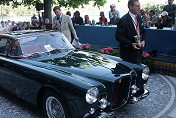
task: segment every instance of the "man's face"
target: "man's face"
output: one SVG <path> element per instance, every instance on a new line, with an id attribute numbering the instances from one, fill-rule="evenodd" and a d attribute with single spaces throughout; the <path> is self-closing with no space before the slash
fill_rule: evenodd
<path id="1" fill-rule="evenodd" d="M 140 12 L 140 3 L 137 1 L 135 1 L 133 6 L 130 6 L 130 12 L 131 12 L 136 15 L 137 14 L 141 13 Z"/>
<path id="2" fill-rule="evenodd" d="M 153 12 L 149 12 L 149 16 L 152 17 L 154 15 Z"/>
<path id="3" fill-rule="evenodd" d="M 55 12 L 56 15 L 59 16 L 61 15 L 61 11 L 58 9 L 56 9 Z"/>
<path id="4" fill-rule="evenodd" d="M 162 16 L 162 19 L 165 20 L 166 20 L 168 16 L 166 15 L 167 16 Z"/>
<path id="5" fill-rule="evenodd" d="M 168 4 L 173 4 L 173 1 L 175 0 L 168 0 Z"/>

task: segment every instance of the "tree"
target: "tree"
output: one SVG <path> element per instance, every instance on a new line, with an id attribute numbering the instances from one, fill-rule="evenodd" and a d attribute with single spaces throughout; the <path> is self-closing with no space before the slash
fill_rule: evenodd
<path id="1" fill-rule="evenodd" d="M 159 16 L 159 13 L 160 15 L 163 9 L 164 5 L 159 4 L 153 5 L 148 4 L 143 7 L 143 8 L 147 13 L 151 10 L 154 10 L 156 15 Z"/>
<path id="2" fill-rule="evenodd" d="M 44 13 L 45 17 L 49 18 L 50 19 L 50 23 L 52 19 L 51 18 L 51 7 L 52 9 L 51 5 L 54 4 L 59 4 L 60 7 L 71 8 L 78 8 L 80 6 L 84 7 L 85 4 L 89 4 L 90 1 L 94 1 L 94 6 L 98 6 L 99 7 L 104 5 L 107 1 L 108 0 L 0 0 L 0 4 L 5 5 L 12 5 L 14 8 L 17 7 L 22 4 L 25 6 L 29 6 L 30 9 L 30 5 L 31 5 L 35 6 L 37 2 L 38 3 L 42 3 L 43 1 L 44 5 Z"/>

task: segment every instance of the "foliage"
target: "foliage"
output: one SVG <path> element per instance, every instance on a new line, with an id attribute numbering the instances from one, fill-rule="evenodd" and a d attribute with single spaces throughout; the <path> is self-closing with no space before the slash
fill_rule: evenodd
<path id="1" fill-rule="evenodd" d="M 148 66 L 150 69 L 151 71 L 154 67 L 154 62 L 151 55 L 149 53 L 145 52 L 143 52 L 142 56 L 141 54 L 142 58 L 142 63 Z"/>
<path id="2" fill-rule="evenodd" d="M 158 17 L 159 13 L 160 15 L 163 10 L 164 5 L 159 5 L 161 4 L 152 5 L 148 4 L 143 7 L 143 8 L 148 14 L 149 10 L 154 10 L 156 15 L 157 15 Z"/>
<path id="3" fill-rule="evenodd" d="M 13 8 L 13 9 L 9 6 L 3 6 L 3 10 L 2 8 L 3 11 L 2 12 L 4 16 L 8 16 L 10 14 L 8 13 L 15 14 L 18 16 L 30 15 L 30 16 L 35 13 L 36 13 L 35 7 L 34 6 L 30 6 L 31 9 L 29 11 L 28 7 L 26 7 L 23 5 L 22 5 L 17 8 Z"/>
<path id="4" fill-rule="evenodd" d="M 8 5 L 12 5 L 13 8 L 17 8 L 17 7 L 22 5 L 23 4 L 25 6 L 29 6 L 30 8 L 30 4 L 31 5 L 35 6 L 36 2 L 41 2 L 41 0 L 21 0 L 21 2 L 19 2 L 16 0 L 1 0 L 0 3 L 0 4 L 10 6 Z"/>
<path id="5" fill-rule="evenodd" d="M 107 1 L 108 0 L 51 0 L 52 4 L 59 4 L 60 7 L 71 8 L 78 8 L 80 6 L 84 7 L 84 5 L 89 4 L 90 1 L 94 1 L 94 6 L 98 6 L 99 7 L 104 5 Z M 20 2 L 16 2 L 19 0 L 0 0 L 0 4 L 5 5 L 9 5 L 7 6 L 12 5 L 14 9 L 16 7 L 17 7 L 21 5 Z M 41 3 L 45 0 L 20 0 L 24 2 L 22 3 L 24 6 L 28 6 L 33 5 L 34 7 L 37 2 Z M 14 2 L 11 2 L 12 1 Z"/>

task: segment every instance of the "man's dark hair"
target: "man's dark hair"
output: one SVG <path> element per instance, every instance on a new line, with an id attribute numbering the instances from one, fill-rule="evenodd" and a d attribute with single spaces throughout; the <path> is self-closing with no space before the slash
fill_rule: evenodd
<path id="1" fill-rule="evenodd" d="M 53 9 L 54 13 L 57 9 L 60 10 L 61 10 L 59 6 L 55 6 Z"/>
<path id="2" fill-rule="evenodd" d="M 80 12 L 78 11 L 76 11 L 75 14 L 76 16 L 80 16 Z"/>
<path id="3" fill-rule="evenodd" d="M 152 13 L 155 15 L 155 11 L 153 10 L 148 11 Z"/>
<path id="4" fill-rule="evenodd" d="M 128 3 L 128 8 L 131 8 L 129 7 L 134 5 L 134 2 L 137 2 L 135 1 L 139 2 L 139 0 L 129 0 Z"/>

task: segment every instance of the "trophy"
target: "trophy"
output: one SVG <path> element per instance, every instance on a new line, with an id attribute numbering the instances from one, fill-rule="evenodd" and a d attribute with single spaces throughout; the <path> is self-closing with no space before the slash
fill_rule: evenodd
<path id="1" fill-rule="evenodd" d="M 137 35 L 135 36 L 134 36 L 136 44 L 137 42 L 137 47 L 140 48 L 142 48 L 141 37 L 142 36 Z"/>

